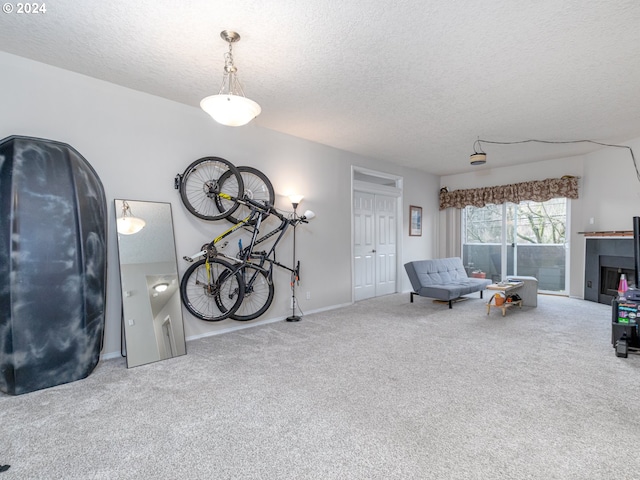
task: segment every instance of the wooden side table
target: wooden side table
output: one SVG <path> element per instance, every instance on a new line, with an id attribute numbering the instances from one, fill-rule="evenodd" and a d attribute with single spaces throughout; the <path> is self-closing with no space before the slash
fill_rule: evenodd
<path id="1" fill-rule="evenodd" d="M 519 289 L 524 285 L 524 282 L 502 282 L 499 284 L 492 284 L 486 287 L 488 290 L 492 290 L 504 293 L 506 297 L 509 294 L 513 293 Z M 505 297 L 505 301 L 502 305 L 491 304 L 491 299 L 487 304 L 487 315 L 489 315 L 492 307 L 497 308 L 502 310 L 502 315 L 504 318 L 507 309 L 515 305 L 521 308 L 522 306 L 522 300 L 507 302 Z"/>

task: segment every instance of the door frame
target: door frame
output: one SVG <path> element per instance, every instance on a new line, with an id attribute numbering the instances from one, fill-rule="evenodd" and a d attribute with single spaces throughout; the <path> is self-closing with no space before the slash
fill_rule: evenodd
<path id="1" fill-rule="evenodd" d="M 351 303 L 355 303 L 355 287 L 354 282 L 355 278 L 354 245 L 355 238 L 354 231 L 354 192 L 358 191 L 375 194 L 381 194 L 395 197 L 397 199 L 396 206 L 397 223 L 396 232 L 396 292 L 400 292 L 400 284 L 402 263 L 403 213 L 403 177 L 398 175 L 392 174 L 358 166 L 351 165 L 351 192 L 350 197 L 351 205 L 350 209 L 351 213 L 351 243 L 350 247 L 351 257 Z"/>

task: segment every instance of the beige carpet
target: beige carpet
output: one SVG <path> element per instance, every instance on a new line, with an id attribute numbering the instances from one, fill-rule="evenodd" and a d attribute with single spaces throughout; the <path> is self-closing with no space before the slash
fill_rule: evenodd
<path id="1" fill-rule="evenodd" d="M 540 296 L 538 308 L 511 309 L 504 318 L 497 310 L 487 316 L 484 301 L 476 297 L 448 308 L 419 297 L 410 304 L 408 293 L 366 301 L 345 308 L 304 317 L 300 323 L 281 322 L 191 342 L 186 356 L 128 370 L 123 359 L 101 362 L 94 373 L 84 380 L 16 397 L 0 395 L 0 464 L 12 465 L 0 479 L 588 479 L 640 479 L 640 455 L 636 454 L 640 431 L 640 355 L 617 359 L 610 344 L 610 307 L 563 297 Z"/>

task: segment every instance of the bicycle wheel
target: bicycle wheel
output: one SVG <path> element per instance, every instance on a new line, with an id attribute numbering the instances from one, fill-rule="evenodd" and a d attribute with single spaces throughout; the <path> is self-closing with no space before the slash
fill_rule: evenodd
<path id="1" fill-rule="evenodd" d="M 207 269 L 206 260 L 202 259 L 190 266 L 185 273 L 182 279 L 180 288 L 182 301 L 188 311 L 196 317 L 206 321 L 215 322 L 227 318 L 235 312 L 241 304 L 244 292 L 244 285 L 241 274 L 241 270 L 236 270 L 229 264 L 219 259 L 216 258 L 209 260 L 209 268 Z"/>
<path id="2" fill-rule="evenodd" d="M 273 187 L 267 176 L 260 171 L 252 167 L 242 166 L 236 168 L 242 177 L 244 190 L 243 189 L 244 198 L 260 202 L 267 205 L 273 205 L 275 202 L 275 195 Z M 237 208 L 230 212 L 225 218 L 235 225 L 250 214 L 250 208 L 239 203 Z M 216 204 L 220 212 L 229 211 L 230 208 L 229 201 L 216 196 Z M 220 178 L 220 184 L 224 186 L 227 180 L 234 181 L 231 172 L 227 172 Z"/>
<path id="3" fill-rule="evenodd" d="M 273 282 L 269 280 L 267 273 L 247 264 L 242 269 L 242 276 L 245 287 L 243 300 L 239 307 L 229 318 L 239 321 L 248 321 L 257 318 L 266 312 L 273 300 L 274 296 L 274 287 Z"/>
<path id="4" fill-rule="evenodd" d="M 187 209 L 194 215 L 205 220 L 218 220 L 224 218 L 238 208 L 237 198 L 240 198 L 244 188 L 242 177 L 235 166 L 227 160 L 217 157 L 204 157 L 193 162 L 185 171 L 181 178 L 180 185 L 180 192 L 182 200 Z M 216 200 L 220 198 L 220 194 L 232 197 L 223 204 L 218 205 Z M 220 180 L 224 177 L 224 181 Z"/>

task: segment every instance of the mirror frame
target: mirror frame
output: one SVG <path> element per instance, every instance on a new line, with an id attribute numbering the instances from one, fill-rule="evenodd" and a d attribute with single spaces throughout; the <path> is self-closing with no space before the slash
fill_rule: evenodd
<path id="1" fill-rule="evenodd" d="M 122 336 L 125 347 L 128 368 L 172 358 L 186 354 L 186 343 L 180 296 L 180 288 L 171 203 L 122 199 L 114 199 L 116 226 L 123 215 L 123 202 L 129 206 L 128 214 L 143 219 L 146 223 L 138 233 L 124 234 L 116 231 L 119 269 L 122 300 Z M 168 286 L 164 292 L 155 292 L 153 287 L 165 282 Z"/>

